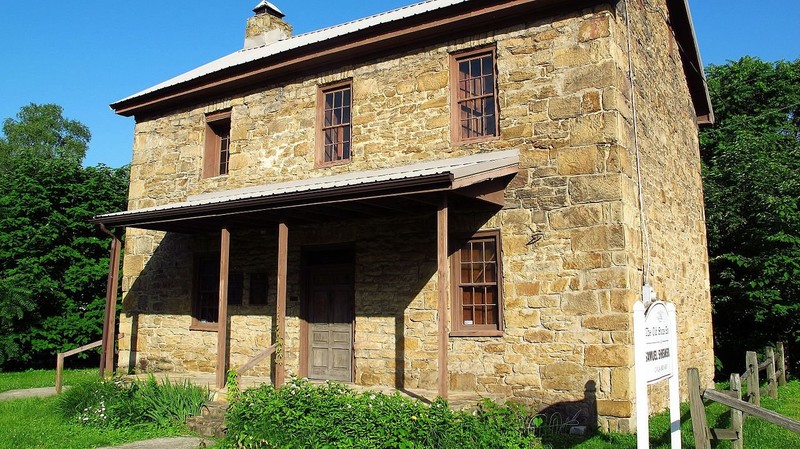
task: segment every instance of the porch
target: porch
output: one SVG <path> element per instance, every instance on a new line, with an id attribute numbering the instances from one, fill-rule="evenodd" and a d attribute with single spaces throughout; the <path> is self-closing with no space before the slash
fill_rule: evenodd
<path id="1" fill-rule="evenodd" d="M 327 309 L 318 305 L 309 309 L 308 304 L 321 304 L 315 295 L 340 306 L 347 294 L 355 295 L 354 287 L 342 290 L 345 283 L 325 280 L 331 273 L 307 271 L 316 264 L 303 256 L 302 264 L 306 279 L 317 279 L 309 284 L 325 287 L 304 290 L 298 305 L 290 305 L 289 277 L 297 275 L 297 269 L 289 270 L 290 234 L 293 242 L 320 223 L 353 223 L 367 220 L 433 216 L 433 229 L 428 229 L 436 262 L 434 266 L 436 306 L 431 316 L 436 328 L 436 389 L 405 389 L 402 380 L 393 384 L 409 395 L 429 399 L 438 395 L 452 400 L 469 401 L 480 399 L 477 394 L 461 393 L 449 397 L 448 348 L 448 307 L 450 300 L 450 237 L 453 225 L 450 221 L 453 213 L 483 211 L 491 216 L 504 205 L 504 188 L 517 172 L 518 154 L 513 150 L 416 164 L 392 169 L 376 170 L 188 197 L 186 202 L 95 217 L 95 222 L 104 226 L 129 227 L 193 236 L 218 235 L 218 281 L 213 286 L 217 300 L 212 319 L 203 319 L 202 312 L 195 316 L 194 330 L 216 332 L 216 358 L 212 385 L 217 389 L 224 388 L 227 369 L 241 369 L 242 364 L 231 364 L 231 317 L 229 313 L 232 239 L 257 230 L 273 235 L 275 268 L 274 318 L 266 332 L 271 335 L 272 354 L 265 344 L 262 363 L 270 363 L 273 383 L 279 387 L 286 381 L 288 358 L 296 362 L 293 371 L 305 376 L 353 382 L 356 378 L 345 374 L 355 372 L 356 364 L 339 364 L 340 370 L 315 374 L 315 342 L 324 342 L 329 368 L 337 364 L 335 360 L 354 359 L 356 341 L 353 336 L 357 312 L 319 312 Z M 296 307 L 297 326 L 287 331 L 287 307 Z M 210 385 L 211 374 L 192 374 L 193 378 Z M 266 378 L 245 376 L 242 383 L 262 383 Z M 318 264 L 325 267 L 353 265 L 351 261 Z M 337 337 L 350 333 L 350 339 L 337 348 Z M 346 270 L 332 274 L 335 279 L 346 278 Z M 110 277 L 117 278 L 113 262 Z M 367 387 L 392 391 L 393 387 Z M 113 321 L 109 323 L 108 312 L 106 326 L 113 329 Z M 289 341 L 297 338 L 299 343 L 290 345 Z M 106 340 L 106 351 L 111 344 Z"/>

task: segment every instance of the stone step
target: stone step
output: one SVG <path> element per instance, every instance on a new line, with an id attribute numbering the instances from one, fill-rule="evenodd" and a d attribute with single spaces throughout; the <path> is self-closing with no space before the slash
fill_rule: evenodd
<path id="1" fill-rule="evenodd" d="M 203 436 L 215 438 L 221 438 L 225 436 L 226 428 L 224 422 L 224 417 L 228 407 L 228 403 L 224 402 L 212 401 L 204 404 L 201 408 L 201 415 L 188 418 L 186 422 L 188 428 L 193 431 Z"/>
<path id="2" fill-rule="evenodd" d="M 216 418 L 223 419 L 228 407 L 228 403 L 215 401 L 206 403 L 201 407 L 201 416 L 206 417 L 211 417 Z"/>
<path id="3" fill-rule="evenodd" d="M 226 432 L 226 428 L 223 420 L 201 416 L 195 416 L 187 419 L 186 423 L 188 428 L 199 435 L 211 438 L 223 438 Z"/>

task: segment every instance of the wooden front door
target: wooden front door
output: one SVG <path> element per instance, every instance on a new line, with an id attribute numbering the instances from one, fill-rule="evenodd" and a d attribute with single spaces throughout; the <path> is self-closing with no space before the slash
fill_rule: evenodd
<path id="1" fill-rule="evenodd" d="M 307 358 L 309 379 L 331 380 L 351 382 L 353 369 L 353 339 L 354 303 L 353 264 L 337 264 L 335 265 L 313 265 L 307 267 L 307 289 L 306 320 L 308 324 Z"/>

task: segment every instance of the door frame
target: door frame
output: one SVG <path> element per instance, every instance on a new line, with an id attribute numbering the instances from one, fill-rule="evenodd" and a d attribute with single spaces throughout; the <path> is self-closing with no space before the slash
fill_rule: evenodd
<path id="1" fill-rule="evenodd" d="M 308 378 L 309 336 L 310 324 L 308 320 L 309 308 L 309 270 L 316 266 L 351 266 L 352 284 L 351 289 L 353 293 L 350 310 L 351 322 L 351 382 L 355 384 L 356 374 L 355 347 L 355 328 L 356 324 L 355 303 L 355 275 L 356 271 L 355 260 L 355 243 L 345 244 L 323 245 L 308 246 L 301 248 L 301 277 L 300 281 L 301 289 L 299 323 L 300 342 L 299 361 L 299 377 Z M 343 257 L 346 261 L 324 264 L 309 263 L 309 259 L 323 252 L 335 251 L 345 253 Z"/>

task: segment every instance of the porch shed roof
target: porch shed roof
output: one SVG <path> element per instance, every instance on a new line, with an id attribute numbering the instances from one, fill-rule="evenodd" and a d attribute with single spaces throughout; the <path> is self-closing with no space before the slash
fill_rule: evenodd
<path id="1" fill-rule="evenodd" d="M 188 196 L 186 201 L 133 210 L 95 216 L 91 222 L 108 226 L 134 227 L 166 231 L 193 232 L 216 230 L 223 226 L 245 225 L 281 217 L 300 217 L 308 219 L 310 214 L 341 218 L 342 208 L 350 215 L 368 213 L 370 208 L 400 212 L 406 209 L 405 201 L 430 207 L 438 202 L 429 196 L 451 191 L 465 197 L 500 205 L 491 193 L 501 194 L 506 184 L 518 171 L 519 151 L 514 149 L 439 160 L 428 161 L 390 168 L 353 172 Z M 391 198 L 393 205 L 385 204 Z M 479 184 L 486 187 L 476 189 Z"/>

